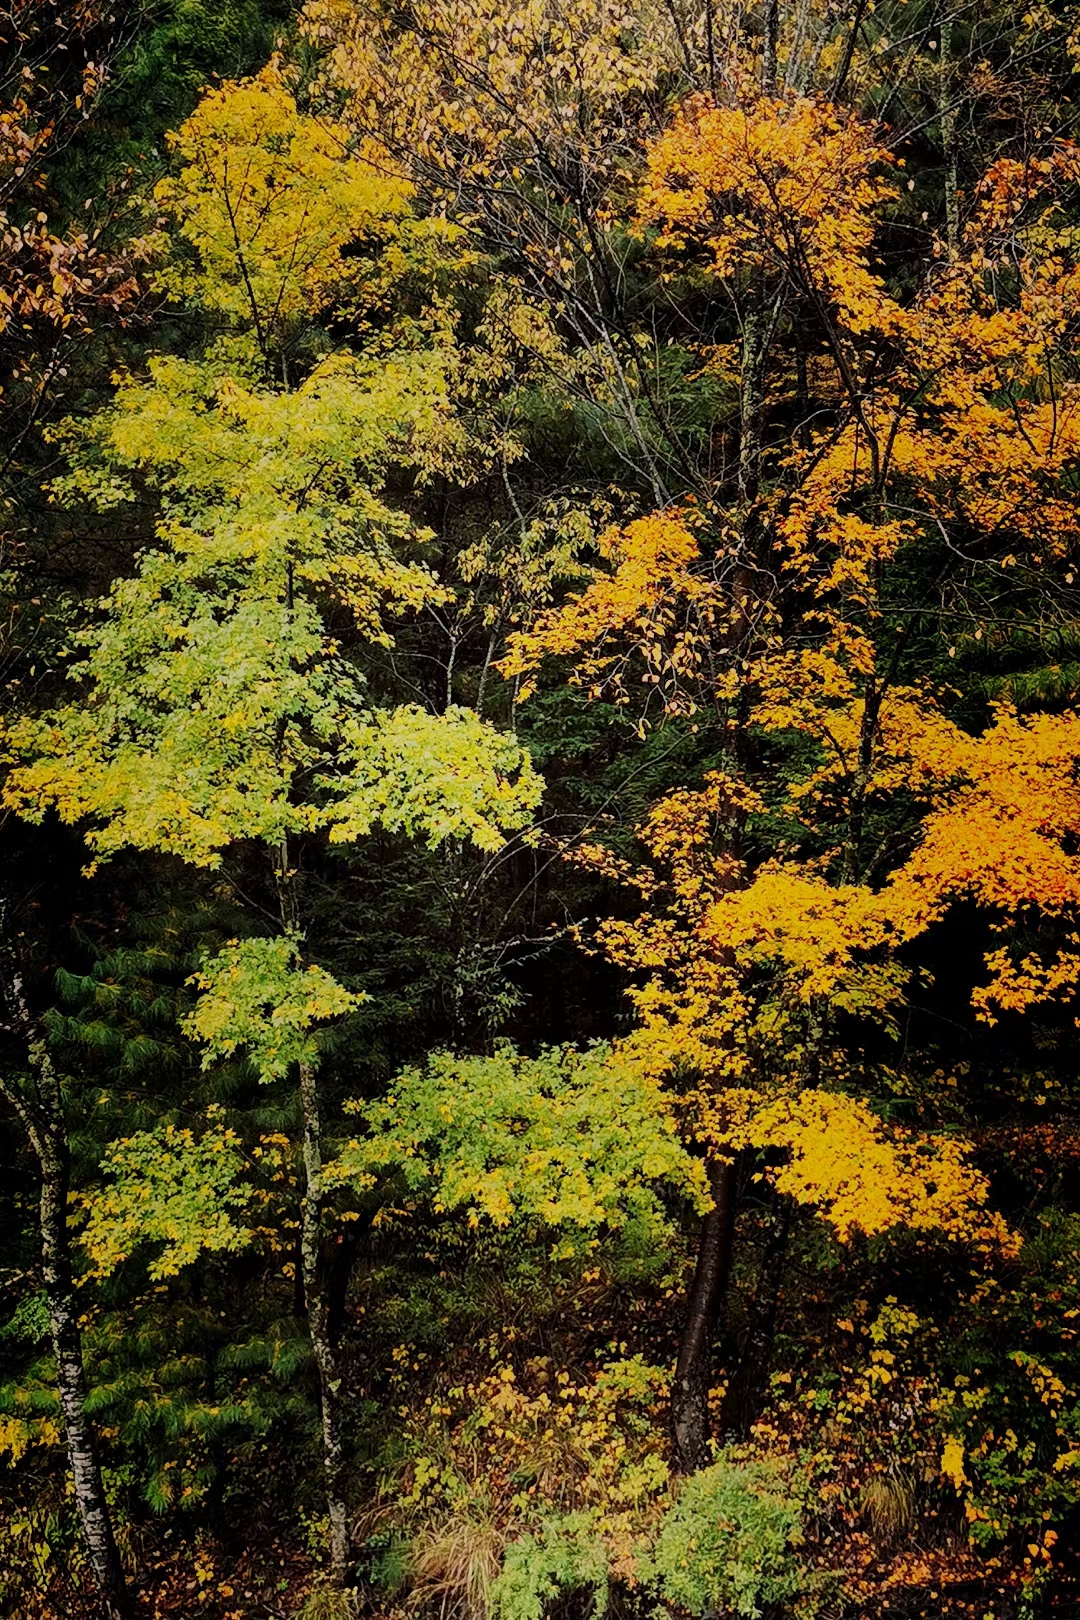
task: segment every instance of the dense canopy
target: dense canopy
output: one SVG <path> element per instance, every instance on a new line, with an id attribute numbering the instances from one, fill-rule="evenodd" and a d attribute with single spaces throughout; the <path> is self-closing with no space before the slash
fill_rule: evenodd
<path id="1" fill-rule="evenodd" d="M 1080 627 L 1080 31 L 1072 5 L 977 0 L 405 0 L 13 0 L 0 10 L 0 836 L 0 1156 L 0 1613 L 24 1620 L 262 1620 L 856 1619 L 1047 1620 L 1080 1604 Z"/>

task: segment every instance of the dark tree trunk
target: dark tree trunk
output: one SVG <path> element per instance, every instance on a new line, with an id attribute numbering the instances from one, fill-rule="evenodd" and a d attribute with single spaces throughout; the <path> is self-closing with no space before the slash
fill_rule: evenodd
<path id="1" fill-rule="evenodd" d="M 356 1223 L 343 1232 L 332 1249 L 326 1264 L 325 1290 L 327 1303 L 327 1332 L 331 1344 L 336 1350 L 340 1346 L 348 1318 L 347 1309 L 349 1287 L 364 1243 L 368 1234 L 366 1224 Z"/>
<path id="2" fill-rule="evenodd" d="M 764 1249 L 755 1297 L 738 1367 L 730 1383 L 722 1408 L 721 1427 L 725 1441 L 744 1439 L 760 1410 L 771 1363 L 776 1320 L 791 1228 L 792 1209 L 789 1199 L 779 1198 L 771 1219 Z"/>
<path id="3" fill-rule="evenodd" d="M 672 1432 L 678 1461 L 683 1471 L 693 1471 L 708 1462 L 711 1431 L 708 1402 L 711 1379 L 713 1342 L 730 1272 L 736 1207 L 737 1167 L 733 1159 L 716 1159 L 709 1166 L 709 1183 L 714 1206 L 702 1221 L 697 1261 L 672 1389 L 671 1406 Z"/>
<path id="4" fill-rule="evenodd" d="M 854 57 L 855 50 L 869 0 L 855 0 L 849 31 L 843 54 L 831 89 L 831 99 L 839 100 L 842 96 Z"/>

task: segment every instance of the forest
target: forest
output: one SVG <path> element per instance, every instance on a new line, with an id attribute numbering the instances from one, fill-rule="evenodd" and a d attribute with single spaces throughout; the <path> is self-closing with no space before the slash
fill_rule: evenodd
<path id="1" fill-rule="evenodd" d="M 0 0 L 0 1615 L 19 1620 L 1047 1620 L 1080 1612 L 1080 6 L 1059 0 L 429 0 Z"/>

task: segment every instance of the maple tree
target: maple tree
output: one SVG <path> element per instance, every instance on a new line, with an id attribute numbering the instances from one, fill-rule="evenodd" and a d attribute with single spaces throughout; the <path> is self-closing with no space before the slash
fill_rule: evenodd
<path id="1" fill-rule="evenodd" d="M 304 1120 L 303 1280 L 321 1393 L 334 1577 L 344 1582 L 347 1545 L 338 1382 L 319 1279 L 323 1160 L 316 1042 L 287 1038 L 347 1012 L 356 998 L 301 955 L 303 932 L 296 839 L 323 832 L 334 842 L 361 836 L 379 824 L 432 838 L 467 837 L 489 848 L 525 821 L 539 786 L 518 746 L 459 709 L 433 716 L 414 706 L 366 707 L 361 672 L 327 629 L 324 602 L 339 605 L 370 645 L 389 644 L 391 614 L 417 608 L 441 588 L 421 561 L 399 560 L 394 544 L 414 540 L 410 523 L 379 499 L 378 483 L 391 459 L 435 454 L 448 414 L 437 354 L 377 357 L 329 356 L 291 393 L 254 385 L 213 354 L 203 363 L 157 360 L 147 381 L 121 387 L 113 412 L 99 417 L 73 482 L 111 509 L 131 493 L 123 478 L 138 471 L 162 493 L 159 545 L 143 553 L 137 575 L 116 585 L 98 622 L 79 634 L 86 651 L 75 673 L 88 684 L 88 700 L 12 727 L 8 745 L 29 761 L 8 776 L 8 805 L 36 817 L 54 807 L 65 821 L 89 823 L 88 842 L 102 856 L 127 846 L 175 854 L 195 865 L 220 865 L 223 850 L 247 838 L 261 842 L 274 869 L 281 931 L 276 941 L 236 941 L 206 965 L 192 1031 L 213 1057 L 242 1045 L 264 1077 L 296 1067 Z M 265 1026 L 281 1031 L 281 1051 L 261 1034 Z M 207 270 L 213 299 L 218 282 L 212 252 Z M 228 273 L 243 282 L 243 264 L 233 260 Z M 260 336 L 257 302 L 250 323 Z"/>
<path id="2" fill-rule="evenodd" d="M 1075 780 L 1078 721 L 1070 714 L 1023 723 L 1006 709 L 978 740 L 947 719 L 933 686 L 907 687 L 898 674 L 904 636 L 890 623 L 883 568 L 918 542 L 921 525 L 962 525 L 989 565 L 1002 565 L 1000 528 L 1007 509 L 1007 543 L 1068 568 L 1071 517 L 1055 540 L 1046 496 L 1071 465 L 1069 388 L 1049 403 L 1018 398 L 1068 334 L 1076 275 L 1058 241 L 1024 229 L 1024 208 L 1073 161 L 1065 151 L 1026 171 L 994 170 L 962 246 L 923 296 L 904 306 L 888 293 L 870 258 L 878 216 L 896 191 L 881 173 L 888 157 L 868 127 L 817 102 L 797 98 L 729 109 L 693 102 L 651 149 L 640 217 L 660 223 L 659 250 L 708 253 L 707 272 L 747 299 L 739 358 L 740 440 L 732 507 L 663 511 L 607 536 L 608 565 L 573 602 L 549 610 L 517 640 L 505 669 L 526 676 L 548 655 L 574 658 L 574 680 L 632 706 L 631 671 L 660 715 L 717 711 L 728 766 L 703 790 L 662 801 L 642 834 L 650 854 L 669 868 L 666 881 L 591 857 L 640 886 L 649 907 L 636 922 L 601 926 L 604 949 L 641 978 L 633 996 L 658 1063 L 702 1077 L 699 1129 L 715 1150 L 770 1142 L 762 1096 L 830 1074 L 828 1023 L 839 1016 L 889 1020 L 910 977 L 900 952 L 960 898 L 986 905 L 1004 934 L 1033 911 L 1064 924 L 1065 943 L 1024 954 L 1007 944 L 988 955 L 989 978 L 973 992 L 981 1017 L 1071 992 L 1077 977 L 1070 844 L 1076 817 L 1064 784 Z M 761 414 L 780 322 L 795 309 L 815 324 L 836 421 L 779 462 L 772 489 Z M 803 742 L 804 765 L 774 804 L 754 785 L 746 734 Z M 689 1415 L 674 1418 L 684 1456 L 702 1462 L 706 1434 L 703 1329 L 685 1370 Z M 1005 306 L 987 284 L 988 242 L 1005 231 L 1023 254 L 1017 291 Z M 871 853 L 866 824 L 891 794 L 908 801 L 896 842 Z M 715 1314 L 728 1263 L 702 1251 L 695 1323 Z M 782 854 L 748 861 L 755 818 L 779 809 L 787 826 Z M 813 1150 L 795 1147 L 798 1195 L 813 1201 Z M 978 500 L 955 462 L 960 437 L 978 458 Z M 846 1126 L 854 1167 L 872 1165 L 855 1115 Z M 1041 512 L 1039 538 L 1024 531 L 1028 501 Z M 789 1149 L 798 1139 L 799 1109 L 783 1117 Z M 717 1205 L 729 1200 L 721 1164 L 713 1179 Z M 1011 487 L 999 507 L 992 492 L 999 477 Z M 705 1244 L 723 1239 L 707 1222 Z"/>

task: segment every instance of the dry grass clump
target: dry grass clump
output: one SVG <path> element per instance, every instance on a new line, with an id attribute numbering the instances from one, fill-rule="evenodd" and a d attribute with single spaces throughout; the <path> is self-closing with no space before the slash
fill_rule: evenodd
<path id="1" fill-rule="evenodd" d="M 437 1612 L 441 1620 L 486 1620 L 491 1611 L 491 1588 L 500 1571 L 506 1538 L 492 1519 L 471 1506 L 441 1522 L 419 1527 L 413 1532 L 408 1561 L 411 1591 L 411 1603 L 429 1612 Z"/>
<path id="2" fill-rule="evenodd" d="M 907 1534 L 915 1524 L 917 1493 L 914 1482 L 903 1473 L 876 1473 L 864 1487 L 861 1494 L 861 1503 L 875 1537 L 887 1544 L 891 1544 Z"/>
<path id="3" fill-rule="evenodd" d="M 327 1586 L 317 1586 L 309 1593 L 299 1614 L 298 1620 L 353 1620 L 357 1612 L 355 1594 Z"/>

